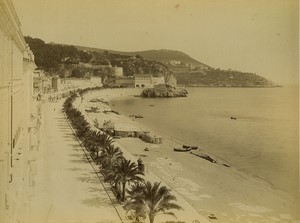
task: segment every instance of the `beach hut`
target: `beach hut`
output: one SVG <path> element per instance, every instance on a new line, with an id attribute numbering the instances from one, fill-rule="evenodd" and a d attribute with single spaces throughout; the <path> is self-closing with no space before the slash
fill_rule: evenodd
<path id="1" fill-rule="evenodd" d="M 149 143 L 158 144 L 164 143 L 163 142 L 163 138 L 154 134 L 149 133 L 151 132 L 147 132 L 143 134 L 142 133 L 141 138 L 145 141 Z"/>
<path id="2" fill-rule="evenodd" d="M 139 137 L 139 135 L 141 135 L 142 130 L 139 128 L 133 125 L 127 124 L 115 124 L 114 132 L 114 136 L 125 137 Z"/>

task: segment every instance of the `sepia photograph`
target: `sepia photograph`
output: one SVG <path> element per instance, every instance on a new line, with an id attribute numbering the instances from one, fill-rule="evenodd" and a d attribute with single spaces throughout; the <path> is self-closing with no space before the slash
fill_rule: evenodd
<path id="1" fill-rule="evenodd" d="M 299 0 L 85 0 L 0 0 L 0 223 L 300 223 L 299 130 Z"/>

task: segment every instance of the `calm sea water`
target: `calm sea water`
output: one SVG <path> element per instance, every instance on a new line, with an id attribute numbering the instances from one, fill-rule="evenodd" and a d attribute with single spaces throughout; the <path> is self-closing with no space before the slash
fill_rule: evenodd
<path id="1" fill-rule="evenodd" d="M 298 189 L 298 170 L 299 166 L 298 141 L 298 95 L 297 88 L 290 88 L 284 87 L 282 88 L 187 88 L 189 94 L 187 98 L 158 99 L 147 99 L 136 97 L 130 97 L 113 100 L 114 109 L 120 111 L 123 115 L 138 114 L 144 115 L 144 119 L 135 120 L 160 132 L 181 140 L 189 144 L 195 144 L 242 170 L 260 177 L 278 187 L 284 190 L 296 193 Z M 236 120 L 231 120 L 231 116 L 236 117 Z"/>

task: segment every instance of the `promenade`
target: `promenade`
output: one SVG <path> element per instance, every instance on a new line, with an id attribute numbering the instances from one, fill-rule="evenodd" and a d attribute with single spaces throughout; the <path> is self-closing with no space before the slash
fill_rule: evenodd
<path id="1" fill-rule="evenodd" d="M 62 111 L 61 112 L 63 100 L 56 103 L 48 103 L 43 106 L 44 112 L 42 132 L 40 146 L 36 158 L 37 166 L 35 180 L 34 191 L 30 201 L 30 212 L 29 223 L 57 223 L 61 222 L 70 223 L 122 222 L 113 203 L 115 202 L 114 197 L 110 198 L 106 191 L 105 185 L 103 186 L 75 137 Z"/>

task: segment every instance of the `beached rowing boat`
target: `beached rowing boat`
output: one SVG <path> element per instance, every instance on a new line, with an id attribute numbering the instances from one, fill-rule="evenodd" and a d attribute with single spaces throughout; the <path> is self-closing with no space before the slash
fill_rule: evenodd
<path id="1" fill-rule="evenodd" d="M 198 149 L 198 146 L 185 145 L 185 144 L 181 147 L 186 148 L 192 148 L 190 149 L 194 150 Z"/>
<path id="2" fill-rule="evenodd" d="M 217 163 L 217 161 L 208 155 L 203 153 L 196 153 L 192 152 L 190 153 L 199 157 L 209 161 L 213 163 Z"/>
<path id="3" fill-rule="evenodd" d="M 190 146 L 189 148 L 174 148 L 174 151 L 179 152 L 187 152 L 191 151 L 191 150 Z"/>

